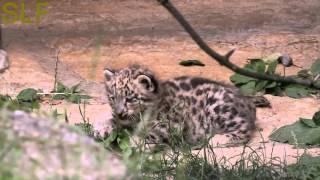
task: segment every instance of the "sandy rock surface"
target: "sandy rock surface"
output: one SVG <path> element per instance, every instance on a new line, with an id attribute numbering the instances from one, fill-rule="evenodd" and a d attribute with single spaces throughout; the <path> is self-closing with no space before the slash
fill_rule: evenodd
<path id="1" fill-rule="evenodd" d="M 113 68 L 122 68 L 134 63 L 145 65 L 154 71 L 161 80 L 181 75 L 195 75 L 228 82 L 232 72 L 212 60 L 193 43 L 189 37 L 168 13 L 157 3 L 149 0 L 129 1 L 118 1 L 84 0 L 80 2 L 71 0 L 53 1 L 49 0 L 49 14 L 44 17 L 40 24 L 25 25 L 20 23 L 5 25 L 3 31 L 6 49 L 10 55 L 11 63 L 11 68 L 0 76 L 0 92 L 14 95 L 22 89 L 29 87 L 42 89 L 46 92 L 52 91 L 55 73 L 59 81 L 70 86 L 80 82 L 82 89 L 95 98 L 86 106 L 86 117 L 92 122 L 103 125 L 98 127 L 103 129 L 111 113 L 104 94 L 102 69 L 106 67 Z M 233 48 L 237 49 L 231 60 L 240 66 L 245 64 L 248 58 L 264 56 L 276 52 L 287 53 L 293 58 L 294 63 L 304 68 L 309 68 L 316 58 L 320 57 L 320 13 L 320 5 L 317 0 L 288 1 L 284 0 L 275 0 L 257 1 L 247 0 L 241 1 L 227 0 L 190 0 L 180 1 L 173 1 L 206 41 L 215 49 L 223 54 Z M 297 154 L 297 150 L 288 145 L 269 142 L 268 137 L 273 130 L 287 124 L 293 123 L 301 117 L 311 118 L 314 112 L 320 110 L 320 104 L 319 99 L 307 98 L 297 100 L 286 97 L 267 96 L 272 105 L 272 109 L 259 109 L 257 125 L 263 130 L 256 134 L 251 145 L 259 149 L 263 145 L 270 156 L 271 149 L 276 155 L 291 162 Z M 64 103 L 55 105 L 43 104 L 44 109 L 49 110 L 57 109 L 62 113 L 66 107 L 71 122 L 82 122 L 77 105 Z M 216 148 L 217 156 L 223 156 L 232 157 L 240 152 L 242 148 Z M 177 65 L 183 59 L 200 59 L 206 67 L 184 67 Z M 55 71 L 56 55 L 57 48 L 60 52 L 58 71 Z M 293 74 L 301 69 L 294 67 L 287 68 L 286 74 Z M 27 7 L 26 15 L 32 15 L 32 0 Z M 319 155 L 320 149 L 310 149 L 313 154 Z M 266 143 L 262 144 L 261 135 Z M 277 72 L 282 73 L 280 66 Z M 218 137 L 214 138 L 219 141 Z"/>

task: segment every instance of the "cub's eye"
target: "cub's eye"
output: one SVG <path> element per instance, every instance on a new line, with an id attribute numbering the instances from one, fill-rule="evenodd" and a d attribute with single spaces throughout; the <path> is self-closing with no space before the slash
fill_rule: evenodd
<path id="1" fill-rule="evenodd" d="M 109 95 L 108 98 L 113 101 L 115 98 L 113 95 Z"/>
<path id="2" fill-rule="evenodd" d="M 127 102 L 132 103 L 137 103 L 139 100 L 137 98 L 133 97 L 127 97 L 126 100 Z"/>

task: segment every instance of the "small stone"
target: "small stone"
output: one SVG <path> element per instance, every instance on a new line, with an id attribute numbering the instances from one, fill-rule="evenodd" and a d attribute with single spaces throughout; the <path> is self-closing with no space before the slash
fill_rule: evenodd
<path id="1" fill-rule="evenodd" d="M 286 67 L 289 67 L 293 65 L 293 61 L 291 57 L 287 54 L 283 54 L 278 58 L 278 62 Z"/>
<path id="2" fill-rule="evenodd" d="M 6 51 L 2 49 L 0 49 L 0 73 L 4 72 L 8 67 L 9 69 L 9 60 L 8 55 Z"/>

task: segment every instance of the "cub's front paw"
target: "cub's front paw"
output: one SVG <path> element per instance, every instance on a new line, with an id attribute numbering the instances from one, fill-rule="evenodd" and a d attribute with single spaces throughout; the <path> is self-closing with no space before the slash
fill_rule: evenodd
<path id="1" fill-rule="evenodd" d="M 95 122 L 97 123 L 92 123 L 93 127 L 93 137 L 96 139 L 103 139 L 108 136 L 109 133 L 110 135 L 111 129 L 112 129 L 110 125 L 104 122 Z"/>

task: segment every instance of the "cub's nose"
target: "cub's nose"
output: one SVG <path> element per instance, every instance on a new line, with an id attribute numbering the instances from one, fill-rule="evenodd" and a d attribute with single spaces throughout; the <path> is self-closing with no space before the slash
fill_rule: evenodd
<path id="1" fill-rule="evenodd" d="M 124 113 L 117 113 L 117 117 L 121 119 L 124 119 L 128 116 Z"/>
<path id="2" fill-rule="evenodd" d="M 120 119 L 124 119 L 128 116 L 124 113 L 115 113 L 112 115 Z"/>

